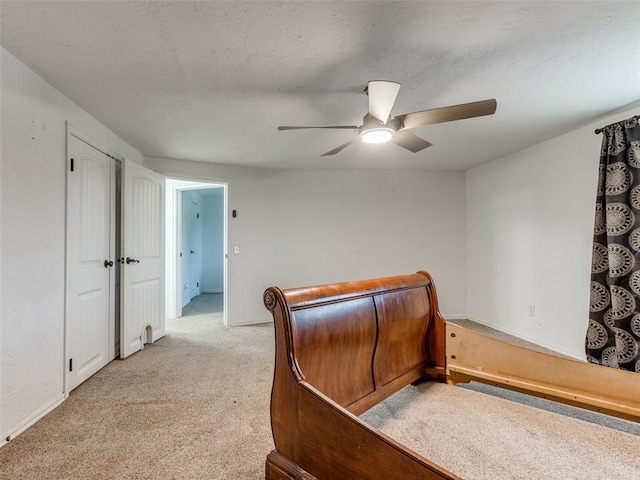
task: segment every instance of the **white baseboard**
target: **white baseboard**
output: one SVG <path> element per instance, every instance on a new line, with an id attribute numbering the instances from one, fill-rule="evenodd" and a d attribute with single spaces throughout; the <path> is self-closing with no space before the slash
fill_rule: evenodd
<path id="1" fill-rule="evenodd" d="M 466 315 L 455 314 L 449 315 L 450 314 L 444 315 L 445 314 L 442 315 L 445 320 L 460 320 L 467 319 L 470 318 Z"/>
<path id="2" fill-rule="evenodd" d="M 47 406 L 35 414 L 18 428 L 12 432 L 3 433 L 0 439 L 0 448 L 1 448 L 37 422 L 38 421 L 60 405 L 67 397 L 63 394 L 58 398 L 51 404 Z"/>
<path id="3" fill-rule="evenodd" d="M 273 323 L 273 318 L 266 318 L 264 319 L 251 322 L 237 323 L 230 323 L 227 325 L 231 327 L 240 326 L 246 326 L 262 324 L 269 323 Z"/>

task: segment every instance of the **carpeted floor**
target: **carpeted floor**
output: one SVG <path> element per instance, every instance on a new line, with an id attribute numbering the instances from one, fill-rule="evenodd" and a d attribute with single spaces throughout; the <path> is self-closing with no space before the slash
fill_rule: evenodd
<path id="1" fill-rule="evenodd" d="M 167 336 L 125 360 L 115 360 L 72 392 L 66 402 L 0 450 L 0 478 L 10 480 L 196 479 L 253 480 L 264 479 L 264 458 L 273 447 L 269 417 L 269 399 L 273 370 L 273 329 L 271 324 L 226 328 L 222 326 L 221 295 L 200 295 L 184 308 L 184 318 L 167 321 Z M 640 473 L 640 438 L 606 428 L 590 429 L 588 423 L 461 388 L 426 384 L 418 387 L 409 387 L 363 416 L 383 430 L 403 415 L 402 396 L 422 399 L 424 408 L 436 413 L 430 423 L 409 421 L 407 428 L 395 425 L 406 433 L 427 432 L 436 449 L 434 456 L 445 467 L 463 472 L 468 480 L 478 479 L 597 478 L 575 469 L 570 476 L 552 476 L 554 464 L 573 454 L 598 442 L 611 449 L 624 448 L 623 461 L 638 460 Z M 502 462 L 515 463 L 508 449 L 515 445 L 541 445 L 537 458 L 548 470 L 504 470 Z M 544 429 L 549 425 L 556 425 L 578 440 L 558 452 L 547 445 L 549 438 Z M 637 480 L 640 476 L 627 477 L 630 468 L 627 464 L 624 470 L 614 466 L 604 478 Z M 535 420 L 522 421 L 515 411 L 531 416 Z M 481 432 L 470 444 L 466 432 Z M 627 448 L 635 449 L 629 458 Z"/>
<path id="2" fill-rule="evenodd" d="M 184 320 L 194 316 L 205 315 L 213 321 L 221 323 L 222 322 L 223 300 L 223 294 L 203 293 L 193 298 L 183 309 L 182 315 Z"/>
<path id="3" fill-rule="evenodd" d="M 439 383 L 426 382 L 417 386 L 410 385 L 363 414 L 360 418 L 410 448 L 467 480 L 609 480 L 640 480 L 640 437 L 555 413 L 549 412 L 486 394 Z"/>
<path id="4" fill-rule="evenodd" d="M 226 328 L 222 326 L 221 309 L 213 309 L 219 298 L 201 296 L 184 309 L 184 317 L 167 321 L 167 336 L 125 360 L 112 362 L 72 392 L 66 402 L 0 450 L 0 476 L 1 480 L 142 479 L 228 479 L 258 480 L 264 478 L 264 458 L 273 448 L 269 416 L 269 400 L 273 367 L 273 329 L 271 324 Z"/>

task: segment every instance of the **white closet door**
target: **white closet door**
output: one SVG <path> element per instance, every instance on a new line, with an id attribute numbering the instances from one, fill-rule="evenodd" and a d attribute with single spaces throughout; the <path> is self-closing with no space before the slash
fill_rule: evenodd
<path id="1" fill-rule="evenodd" d="M 122 171 L 122 231 L 121 326 L 120 357 L 124 358 L 143 348 L 145 343 L 153 342 L 165 335 L 164 295 L 164 177 L 135 163 L 124 160 Z"/>
<path id="2" fill-rule="evenodd" d="M 68 391 L 72 390 L 107 364 L 110 359 L 110 330 L 114 320 L 114 308 L 109 299 L 114 287 L 114 279 L 111 254 L 112 247 L 110 222 L 112 190 L 115 186 L 112 180 L 115 170 L 112 159 L 74 136 L 69 136 L 69 157 L 73 163 L 73 170 L 68 172 L 67 261 L 67 350 Z"/>

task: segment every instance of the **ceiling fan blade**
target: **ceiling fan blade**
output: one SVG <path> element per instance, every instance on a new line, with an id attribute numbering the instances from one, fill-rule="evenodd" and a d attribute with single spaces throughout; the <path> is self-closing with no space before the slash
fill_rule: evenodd
<path id="1" fill-rule="evenodd" d="M 360 126 L 279 126 L 277 130 L 286 130 L 307 129 L 340 129 L 359 130 Z"/>
<path id="2" fill-rule="evenodd" d="M 395 132 L 395 134 L 392 141 L 396 144 L 414 153 L 422 150 L 432 145 L 431 143 L 405 130 Z"/>
<path id="3" fill-rule="evenodd" d="M 354 143 L 359 140 L 359 137 L 357 137 L 353 139 L 321 155 L 321 156 L 325 156 L 334 155 L 339 152 L 353 143 Z"/>
<path id="4" fill-rule="evenodd" d="M 480 101 L 427 110 L 396 116 L 393 120 L 400 120 L 403 129 L 409 129 L 429 125 L 470 118 L 494 114 L 497 107 L 497 101 L 494 99 Z"/>
<path id="5" fill-rule="evenodd" d="M 369 102 L 369 114 L 379 120 L 384 124 L 386 124 L 399 91 L 401 84 L 389 81 L 370 81 L 367 86 L 367 90 Z"/>

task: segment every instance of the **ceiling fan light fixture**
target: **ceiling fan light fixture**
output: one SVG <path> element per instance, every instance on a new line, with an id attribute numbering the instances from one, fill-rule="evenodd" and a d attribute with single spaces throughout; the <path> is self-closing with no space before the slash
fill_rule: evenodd
<path id="1" fill-rule="evenodd" d="M 391 140 L 394 134 L 394 130 L 390 128 L 380 127 L 382 128 L 374 128 L 366 130 L 361 133 L 361 138 L 363 142 L 373 144 L 385 143 Z"/>
<path id="2" fill-rule="evenodd" d="M 496 99 L 491 99 L 413 112 L 389 117 L 400 87 L 398 82 L 384 81 L 369 81 L 365 90 L 369 99 L 369 109 L 363 118 L 362 125 L 358 126 L 337 125 L 325 126 L 279 126 L 277 130 L 291 130 L 317 128 L 322 129 L 348 129 L 358 132 L 358 136 L 321 155 L 326 156 L 335 155 L 354 143 L 361 141 L 365 143 L 378 144 L 392 141 L 396 145 L 413 153 L 417 153 L 433 144 L 408 131 L 415 128 L 442 123 L 494 114 L 497 106 Z"/>

